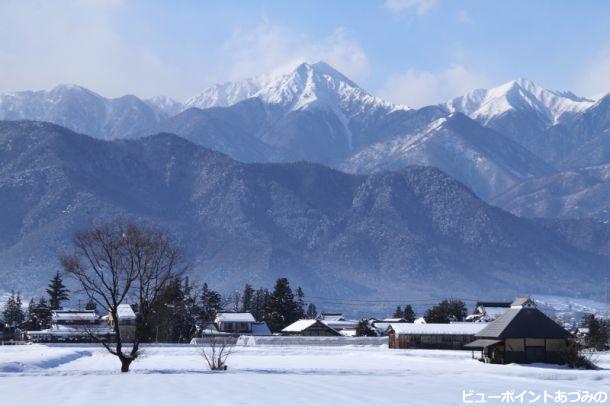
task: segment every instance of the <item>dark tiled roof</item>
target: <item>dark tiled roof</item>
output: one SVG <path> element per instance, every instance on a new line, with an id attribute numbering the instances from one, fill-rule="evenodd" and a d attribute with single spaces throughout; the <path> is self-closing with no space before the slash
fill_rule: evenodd
<path id="1" fill-rule="evenodd" d="M 500 316 L 477 334 L 476 337 L 495 338 L 567 338 L 571 336 L 569 332 L 536 308 L 512 308 Z"/>
<path id="2" fill-rule="evenodd" d="M 475 306 L 476 307 L 482 306 L 487 307 L 500 307 L 500 308 L 504 307 L 508 308 L 511 306 L 511 302 L 492 302 L 478 301 Z"/>

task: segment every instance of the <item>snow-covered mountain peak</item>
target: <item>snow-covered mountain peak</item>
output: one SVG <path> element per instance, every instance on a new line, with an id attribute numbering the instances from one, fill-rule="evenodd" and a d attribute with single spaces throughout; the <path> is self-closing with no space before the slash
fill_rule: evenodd
<path id="1" fill-rule="evenodd" d="M 527 79 L 519 78 L 491 89 L 479 89 L 471 91 L 446 103 L 446 108 L 451 112 L 456 111 L 461 112 L 485 124 L 494 119 L 512 110 L 521 111 L 530 111 L 541 117 L 549 125 L 557 123 L 561 116 L 566 113 L 581 112 L 595 103 L 591 100 L 579 97 L 570 92 L 553 91 L 546 89 Z"/>
<path id="2" fill-rule="evenodd" d="M 198 95 L 188 100 L 185 104 L 185 108 L 194 107 L 205 108 L 231 105 L 250 97 L 257 97 L 269 104 L 278 106 L 288 111 L 325 106 L 339 109 L 350 114 L 354 114 L 371 108 L 391 111 L 399 109 L 409 109 L 405 106 L 398 106 L 382 100 L 369 94 L 344 75 L 323 61 L 312 64 L 305 62 L 288 72 L 274 77 L 263 76 L 215 85 L 208 88 Z"/>
<path id="3" fill-rule="evenodd" d="M 251 97 L 258 92 L 268 79 L 265 75 L 258 77 L 231 82 L 227 82 L 213 85 L 207 88 L 202 92 L 188 99 L 184 105 L 184 109 L 195 107 L 203 109 L 213 107 L 224 107 L 232 105 L 238 102 Z"/>

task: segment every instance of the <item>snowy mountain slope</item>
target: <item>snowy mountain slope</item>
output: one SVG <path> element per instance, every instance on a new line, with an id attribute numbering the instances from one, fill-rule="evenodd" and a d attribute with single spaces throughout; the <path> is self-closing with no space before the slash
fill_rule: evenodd
<path id="1" fill-rule="evenodd" d="M 535 154 L 542 157 L 549 148 L 554 148 L 544 143 L 543 134 L 549 127 L 562 122 L 592 106 L 595 101 L 575 96 L 570 92 L 561 92 L 548 90 L 526 79 L 517 79 L 492 89 L 480 89 L 469 92 L 465 95 L 454 99 L 445 104 L 444 108 L 450 112 L 462 112 L 485 126 L 495 130 L 509 137 Z"/>
<path id="2" fill-rule="evenodd" d="M 461 112 L 486 125 L 495 119 L 511 111 L 532 111 L 549 126 L 558 123 L 565 114 L 580 112 L 594 104 L 593 100 L 579 97 L 570 92 L 563 92 L 548 90 L 526 79 L 520 78 L 491 89 L 479 89 L 471 91 L 446 103 L 445 107 L 451 112 Z"/>
<path id="3" fill-rule="evenodd" d="M 151 106 L 163 112 L 169 116 L 172 116 L 177 114 L 183 110 L 183 104 L 167 96 L 156 96 L 144 101 Z"/>
<path id="4" fill-rule="evenodd" d="M 112 99 L 105 98 L 85 88 L 74 85 L 60 85 L 50 90 L 17 92 L 0 94 L 0 120 L 18 120 L 23 119 L 45 121 L 61 125 L 78 132 L 86 133 L 101 139 L 130 138 L 140 134 L 165 119 L 166 115 L 163 111 L 151 105 L 132 95 L 128 95 Z"/>
<path id="5" fill-rule="evenodd" d="M 551 168 L 524 148 L 492 130 L 483 127 L 462 114 L 456 113 L 437 120 L 419 132 L 411 133 L 365 148 L 348 159 L 341 167 L 349 172 L 367 173 L 398 169 L 410 165 L 424 165 L 437 167 L 467 185 L 481 198 L 486 199 L 508 188 L 523 179 L 553 172 Z"/>
<path id="6" fill-rule="evenodd" d="M 610 221 L 610 163 L 599 166 L 571 169 L 545 176 L 528 179 L 516 185 L 492 199 L 492 203 L 520 216 L 531 217 L 562 218 L 592 218 Z"/>
<path id="7" fill-rule="evenodd" d="M 249 161 L 260 161 L 262 156 L 258 153 L 248 156 L 247 149 L 238 155 L 231 153 L 241 148 L 234 143 L 244 138 L 244 133 L 257 138 L 270 152 L 265 154 L 268 161 L 283 161 L 306 160 L 328 164 L 337 164 L 355 151 L 389 134 L 403 120 L 414 122 L 410 114 L 403 115 L 411 110 L 403 106 L 397 106 L 370 95 L 342 74 L 323 62 L 313 64 L 303 63 L 290 72 L 271 79 L 258 78 L 215 86 L 206 90 L 186 103 L 185 107 L 190 109 L 158 126 L 154 130 L 172 131 L 204 146 L 224 152 L 238 159 Z M 194 121 L 188 122 L 182 114 L 193 110 L 192 106 L 205 107 L 204 113 L 188 113 Z M 194 120 L 203 116 L 210 118 L 205 120 Z M 223 132 L 223 137 L 210 136 Z M 219 107 L 209 108 L 212 104 Z"/>
<path id="8" fill-rule="evenodd" d="M 246 99 L 254 96 L 269 79 L 261 75 L 261 77 L 252 78 L 231 82 L 216 84 L 206 89 L 200 93 L 192 97 L 185 102 L 183 108 L 185 110 L 192 107 L 203 109 L 214 107 L 224 107 L 229 106 Z"/>
<path id="9" fill-rule="evenodd" d="M 170 231 L 183 246 L 192 265 L 190 275 L 195 280 L 205 280 L 227 291 L 248 282 L 258 286 L 270 286 L 278 276 L 285 276 L 312 295 L 398 297 L 407 289 L 436 294 L 474 295 L 484 286 L 488 295 L 513 295 L 524 290 L 560 294 L 583 294 L 595 292 L 600 275 L 606 272 L 608 258 L 568 228 L 560 235 L 557 225 L 519 218 L 483 202 L 461 183 L 434 168 L 415 167 L 372 175 L 349 175 L 314 163 L 241 163 L 168 133 L 133 140 L 101 141 L 46 122 L 0 122 L 0 202 L 4 215 L 0 217 L 0 289 L 41 289 L 55 269 L 58 252 L 67 250 L 75 230 L 118 215 L 134 218 Z M 601 241 L 610 242 L 610 227 L 600 230 Z M 451 286 L 440 282 L 452 279 Z M 545 283 L 552 277 L 557 284 Z"/>
<path id="10" fill-rule="evenodd" d="M 556 162 L 556 166 L 563 169 L 600 165 L 610 163 L 610 94 L 599 100 L 588 109 L 571 117 L 563 122 L 550 128 L 542 136 L 545 159 Z"/>
<path id="11" fill-rule="evenodd" d="M 142 101 L 134 96 L 108 99 L 79 86 L 63 85 L 49 91 L 0 94 L 0 120 L 30 119 L 48 121 L 102 139 L 136 138 L 160 132 L 175 133 L 205 147 L 219 151 L 244 162 L 281 162 L 305 160 L 343 168 L 355 172 L 376 171 L 416 163 L 435 165 L 469 185 L 480 195 L 488 198 L 528 177 L 546 175 L 549 170 L 540 160 L 561 169 L 610 163 L 610 144 L 607 140 L 610 97 L 594 102 L 568 93 L 547 90 L 525 79 L 518 79 L 489 90 L 475 90 L 442 105 L 413 109 L 389 103 L 371 95 L 345 76 L 324 62 L 313 63 L 304 63 L 282 75 L 264 76 L 212 86 L 183 104 L 162 96 Z M 469 125 L 434 128 L 434 121 L 460 111 L 492 131 L 486 132 L 477 126 Z M 515 147 L 515 143 L 527 149 L 530 155 Z"/>

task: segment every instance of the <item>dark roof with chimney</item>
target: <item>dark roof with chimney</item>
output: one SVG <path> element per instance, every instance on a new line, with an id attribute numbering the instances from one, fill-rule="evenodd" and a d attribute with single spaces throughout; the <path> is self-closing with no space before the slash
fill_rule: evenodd
<path id="1" fill-rule="evenodd" d="M 572 337 L 570 333 L 542 312 L 536 308 L 525 307 L 523 308 L 512 308 L 492 322 L 482 330 L 476 334 L 476 337 L 503 339 L 508 338 L 567 338 Z"/>

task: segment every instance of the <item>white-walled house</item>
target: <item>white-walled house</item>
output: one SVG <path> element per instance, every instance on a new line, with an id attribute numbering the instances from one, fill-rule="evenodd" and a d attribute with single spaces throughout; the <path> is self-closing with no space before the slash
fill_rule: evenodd
<path id="1" fill-rule="evenodd" d="M 99 339 L 110 340 L 114 335 L 111 329 L 106 323 L 102 323 L 101 320 L 94 310 L 52 310 L 51 328 L 38 331 L 27 331 L 26 336 L 31 342 L 93 342 Z"/>

